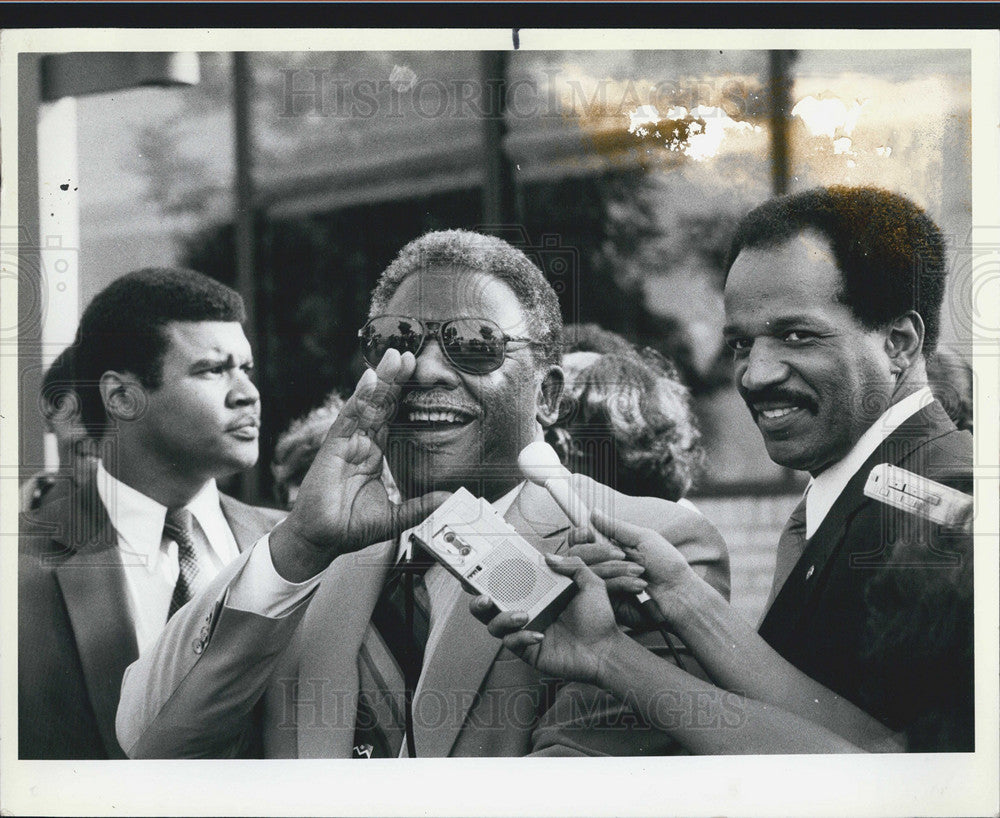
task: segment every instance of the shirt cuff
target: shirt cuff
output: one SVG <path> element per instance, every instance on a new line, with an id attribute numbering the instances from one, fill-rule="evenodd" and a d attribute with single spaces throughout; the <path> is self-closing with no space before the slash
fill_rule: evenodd
<path id="1" fill-rule="evenodd" d="M 313 592 L 320 582 L 321 573 L 301 583 L 289 582 L 280 576 L 274 567 L 270 550 L 268 533 L 252 546 L 252 552 L 243 569 L 230 586 L 225 603 L 227 607 L 271 618 L 280 618 L 289 614 Z"/>
<path id="2" fill-rule="evenodd" d="M 682 498 L 677 501 L 677 505 L 681 506 L 702 516 L 704 516 L 700 510 L 696 505 L 686 498 Z"/>

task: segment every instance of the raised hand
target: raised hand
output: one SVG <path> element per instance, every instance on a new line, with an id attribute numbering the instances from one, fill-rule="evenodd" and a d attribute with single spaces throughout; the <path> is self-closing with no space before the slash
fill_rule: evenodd
<path id="1" fill-rule="evenodd" d="M 332 426 L 302 483 L 294 508 L 286 520 L 271 533 L 271 553 L 276 570 L 286 579 L 297 582 L 315 575 L 338 556 L 390 538 L 422 520 L 447 498 L 448 493 L 438 492 L 396 504 L 391 501 L 380 478 L 389 424 L 396 412 L 402 387 L 413 374 L 415 363 L 414 355 L 389 349 L 375 370 L 367 369 Z"/>
<path id="2" fill-rule="evenodd" d="M 591 571 L 579 557 L 561 557 L 546 553 L 547 564 L 556 572 L 572 578 L 578 587 L 578 592 L 558 618 L 542 633 L 522 629 L 528 618 L 525 612 L 498 613 L 489 596 L 477 596 L 469 603 L 472 613 L 488 626 L 490 633 L 503 641 L 504 646 L 544 673 L 552 676 L 594 684 L 599 682 L 603 665 L 619 640 L 627 639 L 617 627 L 604 582 Z"/>

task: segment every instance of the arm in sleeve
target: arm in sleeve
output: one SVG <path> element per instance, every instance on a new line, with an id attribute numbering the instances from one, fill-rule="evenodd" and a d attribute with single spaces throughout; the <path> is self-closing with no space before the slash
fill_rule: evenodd
<path id="1" fill-rule="evenodd" d="M 582 684 L 565 685 L 554 708 L 560 715 L 536 731 L 536 755 L 599 754 L 624 755 L 786 753 L 819 752 L 861 752 L 859 748 L 829 729 L 777 707 L 716 687 L 689 674 L 652 653 L 624 635 L 608 659 L 603 684 L 619 698 Z M 884 748 L 899 751 L 898 745 Z"/>
<path id="2" fill-rule="evenodd" d="M 559 687 L 549 708 L 542 716 L 532 736 L 532 755 L 556 756 L 575 755 L 673 755 L 686 753 L 671 732 L 649 723 L 620 698 L 590 685 L 573 682 Z M 728 550 L 724 540 L 712 524 L 690 503 L 674 503 L 656 498 L 636 498 L 618 493 L 582 475 L 573 475 L 574 487 L 592 506 L 611 514 L 620 514 L 633 523 L 656 529 L 673 544 L 701 579 L 724 599 L 729 600 L 730 572 Z M 693 703 L 682 704 L 679 700 L 672 704 L 664 700 L 658 703 L 674 710 L 678 719 L 682 706 L 691 711 Z M 694 657 L 687 656 L 687 668 L 703 673 Z"/>
<path id="3" fill-rule="evenodd" d="M 131 758 L 228 757 L 237 756 L 250 740 L 254 706 L 262 695 L 278 657 L 291 640 L 319 578 L 300 584 L 285 583 L 284 589 L 268 582 L 280 576 L 268 577 L 267 568 L 273 573 L 266 537 L 220 573 L 213 582 L 172 617 L 155 645 L 126 670 L 116 722 L 118 740 Z"/>

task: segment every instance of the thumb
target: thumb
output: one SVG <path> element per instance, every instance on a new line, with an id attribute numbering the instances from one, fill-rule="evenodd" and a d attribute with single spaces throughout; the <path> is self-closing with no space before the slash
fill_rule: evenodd
<path id="1" fill-rule="evenodd" d="M 604 585 L 604 581 L 597 576 L 579 557 L 565 557 L 551 553 L 545 553 L 544 557 L 549 567 L 555 572 L 571 578 L 581 590 L 591 585 L 597 584 Z"/>
<path id="2" fill-rule="evenodd" d="M 397 536 L 407 529 L 420 523 L 425 519 L 451 496 L 450 492 L 436 491 L 406 501 L 393 507 L 392 512 L 391 532 L 392 536 Z"/>
<path id="3" fill-rule="evenodd" d="M 591 515 L 591 521 L 597 530 L 609 538 L 627 547 L 636 548 L 642 545 L 644 539 L 650 534 L 655 533 L 648 529 L 615 519 L 600 510 L 594 510 Z"/>

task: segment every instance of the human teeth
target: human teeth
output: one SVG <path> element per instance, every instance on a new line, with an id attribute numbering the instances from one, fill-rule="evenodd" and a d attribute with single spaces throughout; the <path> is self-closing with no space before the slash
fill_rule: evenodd
<path id="1" fill-rule="evenodd" d="M 419 422 L 436 423 L 440 422 L 457 423 L 461 422 L 461 417 L 455 412 L 444 410 L 436 410 L 432 411 L 424 410 L 411 410 L 409 416 L 411 422 Z"/>
<path id="2" fill-rule="evenodd" d="M 787 407 L 785 408 L 761 410 L 761 414 L 765 417 L 771 419 L 779 418 L 787 415 L 796 410 L 795 407 Z"/>

